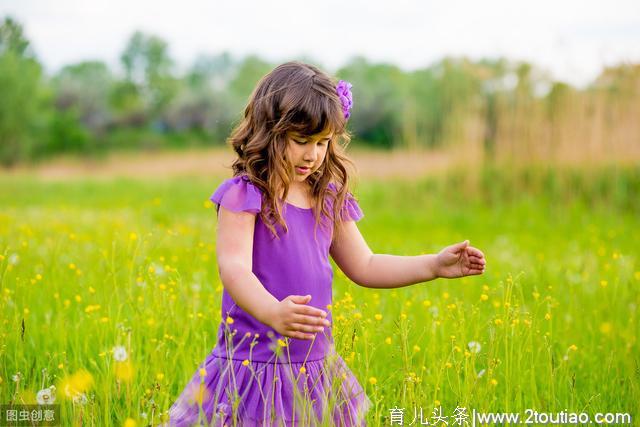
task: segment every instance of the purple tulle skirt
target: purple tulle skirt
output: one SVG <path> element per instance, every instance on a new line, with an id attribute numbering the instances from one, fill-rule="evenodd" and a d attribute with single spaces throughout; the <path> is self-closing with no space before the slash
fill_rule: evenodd
<path id="1" fill-rule="evenodd" d="M 297 363 L 263 362 L 253 362 L 224 358 L 210 354 L 189 382 L 170 410 L 169 426 L 178 427 L 197 425 L 230 426 L 308 426 L 325 425 L 348 426 L 366 426 L 365 415 L 371 406 L 371 402 L 356 378 L 339 355 L 334 350 L 322 359 Z"/>

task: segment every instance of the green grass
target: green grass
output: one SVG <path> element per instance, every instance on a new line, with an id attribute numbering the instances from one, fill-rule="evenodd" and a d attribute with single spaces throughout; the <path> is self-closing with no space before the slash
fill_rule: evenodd
<path id="1" fill-rule="evenodd" d="M 375 403 L 368 416 L 369 425 L 390 425 L 390 408 L 403 408 L 406 426 L 421 407 L 427 419 L 438 404 L 449 417 L 457 406 L 480 411 L 520 412 L 528 408 L 541 412 L 624 412 L 640 418 L 640 351 L 639 346 L 640 248 L 640 172 L 636 169 L 608 169 L 594 172 L 529 170 L 524 172 L 488 170 L 474 180 L 461 173 L 417 182 L 362 182 L 356 192 L 366 216 L 358 225 L 374 252 L 407 255 L 438 252 L 444 246 L 466 239 L 485 253 L 488 267 L 484 275 L 453 280 L 441 279 L 392 291 L 360 288 L 338 273 L 334 286 L 334 333 L 338 350 Z M 123 425 L 128 417 L 143 425 L 160 419 L 215 344 L 222 288 L 215 263 L 215 211 L 206 200 L 222 179 L 181 178 L 169 181 L 134 181 L 45 183 L 27 178 L 0 178 L 0 324 L 0 403 L 34 400 L 36 391 L 56 383 L 64 420 L 91 425 Z M 63 398 L 62 380 L 84 369 L 89 373 L 84 406 Z M 110 351 L 118 344 L 127 349 L 131 366 L 117 366 Z M 479 353 L 468 351 L 471 340 L 481 344 Z M 20 371 L 19 383 L 11 378 Z"/>

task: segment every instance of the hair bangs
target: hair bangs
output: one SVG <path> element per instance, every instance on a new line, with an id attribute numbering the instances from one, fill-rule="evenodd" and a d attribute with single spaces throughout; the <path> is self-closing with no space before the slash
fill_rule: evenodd
<path id="1" fill-rule="evenodd" d="M 291 110 L 289 116 L 289 131 L 298 133 L 305 136 L 310 136 L 322 133 L 332 133 L 337 136 L 344 132 L 345 121 L 341 110 L 336 101 L 325 95 L 317 91 L 312 91 L 309 95 L 301 98 L 300 102 L 296 103 Z"/>

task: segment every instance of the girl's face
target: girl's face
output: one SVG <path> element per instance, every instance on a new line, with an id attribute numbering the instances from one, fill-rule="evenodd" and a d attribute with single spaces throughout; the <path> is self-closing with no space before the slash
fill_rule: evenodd
<path id="1" fill-rule="evenodd" d="M 333 133 L 325 131 L 325 132 L 314 135 L 310 137 L 294 133 L 289 134 L 286 154 L 290 164 L 293 169 L 294 182 L 303 182 L 313 173 L 320 168 L 325 158 L 328 146 Z"/>

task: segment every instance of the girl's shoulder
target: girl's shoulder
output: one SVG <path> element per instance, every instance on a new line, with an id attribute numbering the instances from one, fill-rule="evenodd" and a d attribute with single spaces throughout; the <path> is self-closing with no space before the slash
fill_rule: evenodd
<path id="1" fill-rule="evenodd" d="M 364 217 L 364 213 L 362 211 L 357 200 L 351 192 L 347 191 L 343 204 L 340 207 L 341 216 L 343 221 L 350 221 L 348 220 L 358 221 Z M 329 209 L 333 210 L 333 204 L 336 199 L 338 193 L 342 187 L 338 187 L 334 182 L 330 182 L 327 187 L 331 196 L 326 199 Z"/>
<path id="2" fill-rule="evenodd" d="M 260 213 L 262 206 L 262 193 L 260 189 L 252 183 L 246 174 L 241 174 L 225 180 L 219 186 L 214 192 L 210 199 L 216 206 L 217 211 L 220 205 L 234 212 L 240 212 L 242 211 L 254 213 Z"/>

